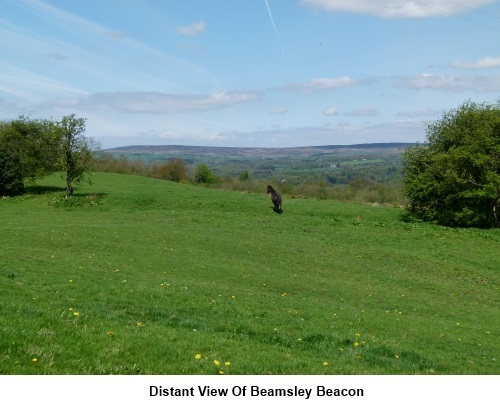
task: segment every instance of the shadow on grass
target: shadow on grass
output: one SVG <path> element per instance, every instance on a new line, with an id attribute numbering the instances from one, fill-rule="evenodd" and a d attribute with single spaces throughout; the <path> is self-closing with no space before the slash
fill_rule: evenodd
<path id="1" fill-rule="evenodd" d="M 22 194 L 29 194 L 42 195 L 57 192 L 66 192 L 66 188 L 64 187 L 46 186 L 36 185 L 26 186 L 24 193 Z"/>

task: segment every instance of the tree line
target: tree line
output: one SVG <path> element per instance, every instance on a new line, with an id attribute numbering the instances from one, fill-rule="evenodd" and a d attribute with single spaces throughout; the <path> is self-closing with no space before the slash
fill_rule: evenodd
<path id="1" fill-rule="evenodd" d="M 73 194 L 73 185 L 85 180 L 89 181 L 88 176 L 85 175 L 92 161 L 94 152 L 99 149 L 99 145 L 91 138 L 84 137 L 86 119 L 77 117 L 73 115 L 65 116 L 59 121 L 44 119 L 35 119 L 25 116 L 21 116 L 15 120 L 0 122 L 0 194 L 4 196 L 22 193 L 28 183 L 33 182 L 37 179 L 55 172 L 62 172 L 66 182 L 66 198 L 71 198 Z"/>
<path id="2" fill-rule="evenodd" d="M 448 226 L 489 228 L 500 226 L 500 102 L 494 104 L 467 101 L 459 107 L 444 113 L 440 119 L 426 125 L 426 142 L 406 149 L 402 155 L 403 175 L 402 193 L 407 202 L 404 217 L 410 221 L 427 221 Z M 22 116 L 15 120 L 0 123 L 0 195 L 10 195 L 23 192 L 26 183 L 51 173 L 61 171 L 66 179 L 66 198 L 73 196 L 73 184 L 89 179 L 84 174 L 91 168 L 95 170 L 141 174 L 172 181 L 191 181 L 198 184 L 212 184 L 235 189 L 250 188 L 253 182 L 247 170 L 241 173 L 238 181 L 217 176 L 204 164 L 198 165 L 191 180 L 188 175 L 188 165 L 183 159 L 175 159 L 145 168 L 144 162 L 137 161 L 131 162 L 126 158 L 114 159 L 108 155 L 96 152 L 100 149 L 94 140 L 85 137 L 85 119 L 72 115 L 63 117 L 61 121 L 35 120 Z M 294 185 L 281 182 L 281 192 L 304 194 L 312 188 L 318 198 L 351 199 L 362 193 L 365 202 L 385 202 L 396 199 L 400 191 L 366 178 L 352 180 L 347 187 L 327 187 L 326 183 Z M 261 188 L 260 181 L 253 186 Z"/>

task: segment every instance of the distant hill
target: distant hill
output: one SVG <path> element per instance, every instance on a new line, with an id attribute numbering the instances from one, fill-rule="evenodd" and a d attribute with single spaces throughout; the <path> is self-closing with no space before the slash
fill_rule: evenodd
<path id="1" fill-rule="evenodd" d="M 367 144 L 345 145 L 332 145 L 316 146 L 281 148 L 262 148 L 240 147 L 218 147 L 196 146 L 174 145 L 135 145 L 106 149 L 105 152 L 115 154 L 119 153 L 130 154 L 151 154 L 172 155 L 184 154 L 215 156 L 244 156 L 248 157 L 257 156 L 261 157 L 270 156 L 306 156 L 320 154 L 329 154 L 336 150 L 354 151 L 371 150 L 371 151 L 378 150 L 384 151 L 391 150 L 402 150 L 414 145 L 413 143 L 371 143 Z"/>

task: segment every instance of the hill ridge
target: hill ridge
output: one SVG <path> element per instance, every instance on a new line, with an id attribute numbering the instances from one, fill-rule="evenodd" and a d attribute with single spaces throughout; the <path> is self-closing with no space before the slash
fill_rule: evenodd
<path id="1" fill-rule="evenodd" d="M 285 147 L 276 148 L 270 147 L 235 147 L 213 146 L 164 145 L 132 145 L 105 149 L 104 152 L 116 153 L 166 154 L 187 153 L 200 155 L 239 156 L 266 156 L 287 155 L 291 156 L 296 155 L 305 155 L 323 153 L 329 153 L 333 150 L 360 150 L 367 149 L 371 150 L 382 149 L 404 149 L 415 144 L 413 143 L 387 142 L 389 143 L 368 143 L 348 145 L 321 145 L 317 146 Z"/>

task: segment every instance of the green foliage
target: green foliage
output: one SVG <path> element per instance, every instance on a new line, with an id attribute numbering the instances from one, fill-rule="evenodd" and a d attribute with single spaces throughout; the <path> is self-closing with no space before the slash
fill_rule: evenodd
<path id="1" fill-rule="evenodd" d="M 25 181 L 32 181 L 57 170 L 57 160 L 61 150 L 59 141 L 52 122 L 47 120 L 35 120 L 21 115 L 17 120 L 0 123 L 0 193 L 10 195 L 22 192 L 25 186 Z"/>
<path id="2" fill-rule="evenodd" d="M 88 169 L 93 159 L 93 152 L 97 149 L 97 145 L 94 141 L 83 136 L 85 129 L 85 119 L 71 115 L 62 118 L 61 122 L 55 122 L 48 120 L 35 120 L 22 116 L 18 119 L 0 124 L 0 194 L 14 194 L 24 191 L 25 181 L 33 181 L 46 175 L 64 169 L 67 182 L 67 198 L 73 194 L 72 182 L 77 183 L 85 179 L 84 174 Z"/>
<path id="3" fill-rule="evenodd" d="M 162 164 L 154 164 L 151 170 L 151 174 L 153 177 L 176 182 L 179 182 L 187 179 L 187 166 L 186 162 L 182 159 L 172 159 Z"/>
<path id="4" fill-rule="evenodd" d="M 400 209 L 302 198 L 287 199 L 285 215 L 274 215 L 265 189 L 257 193 L 230 192 L 136 176 L 96 173 L 93 186 L 82 183 L 73 199 L 64 200 L 64 182 L 56 175 L 42 179 L 23 196 L 0 199 L 0 264 L 0 374 L 145 374 L 149 375 L 210 374 L 266 375 L 271 374 L 499 374 L 498 355 L 500 351 L 498 311 L 500 229 L 454 229 L 426 223 L 406 223 L 399 221 Z"/>
<path id="5" fill-rule="evenodd" d="M 209 184 L 214 183 L 216 179 L 214 175 L 206 165 L 202 163 L 202 164 L 198 165 L 195 172 L 194 177 L 196 183 Z"/>
<path id="6" fill-rule="evenodd" d="M 240 174 L 239 179 L 242 182 L 249 181 L 251 178 L 249 172 L 245 170 Z"/>
<path id="7" fill-rule="evenodd" d="M 0 137 L 0 195 L 5 196 L 18 194 L 24 190 L 24 180 L 22 174 L 22 170 L 20 170 L 21 164 L 18 157 L 12 154 L 9 154 L 5 143 L 4 143 Z"/>
<path id="8" fill-rule="evenodd" d="M 498 227 L 500 215 L 500 103 L 493 105 L 467 102 L 457 109 L 445 113 L 441 119 L 429 124 L 427 128 L 427 144 L 423 146 L 419 145 L 407 149 L 402 157 L 405 174 L 404 185 L 409 204 L 406 214 L 407 218 L 436 222 L 443 225 L 466 227 Z"/>
<path id="9" fill-rule="evenodd" d="M 90 179 L 85 177 L 85 174 L 88 170 L 93 159 L 93 151 L 97 149 L 98 145 L 91 139 L 84 137 L 85 127 L 85 118 L 77 118 L 73 113 L 72 115 L 63 117 L 61 121 L 55 124 L 55 129 L 61 141 L 63 151 L 62 156 L 62 164 L 66 180 L 66 198 L 71 198 L 73 194 L 73 184 L 85 181 L 90 181 Z"/>

